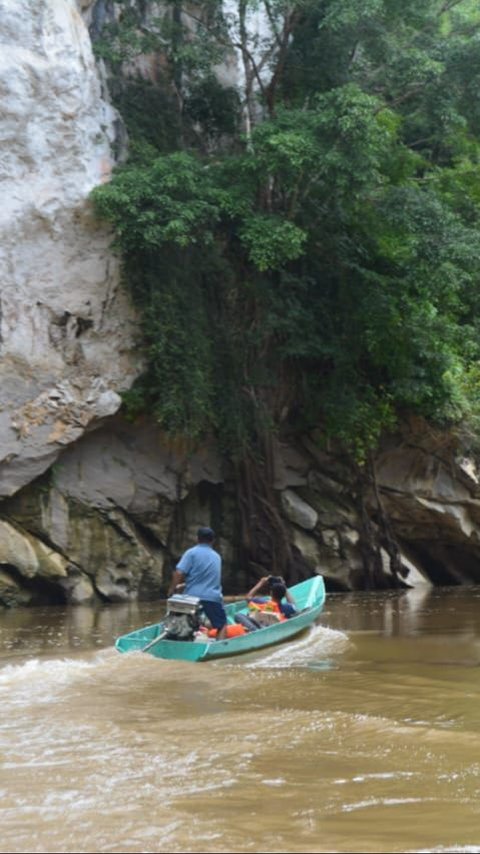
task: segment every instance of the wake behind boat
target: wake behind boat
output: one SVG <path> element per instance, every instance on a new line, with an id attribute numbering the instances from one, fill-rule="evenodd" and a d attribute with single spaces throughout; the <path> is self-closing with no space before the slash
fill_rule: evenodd
<path id="1" fill-rule="evenodd" d="M 122 653 L 137 651 L 147 652 L 157 658 L 192 661 L 203 661 L 246 653 L 290 639 L 312 625 L 322 610 L 325 599 L 325 588 L 322 576 L 317 575 L 288 589 L 297 603 L 298 613 L 286 620 L 269 625 L 236 637 L 218 641 L 212 639 L 198 640 L 174 640 L 166 637 L 166 622 L 160 622 L 140 629 L 118 638 L 115 644 L 116 649 Z M 235 625 L 235 616 L 239 614 L 248 615 L 249 611 L 246 599 L 226 606 L 228 625 Z"/>

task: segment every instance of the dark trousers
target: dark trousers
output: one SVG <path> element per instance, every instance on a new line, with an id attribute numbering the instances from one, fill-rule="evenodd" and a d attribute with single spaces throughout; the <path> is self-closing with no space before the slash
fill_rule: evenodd
<path id="1" fill-rule="evenodd" d="M 254 619 L 241 613 L 237 613 L 234 618 L 236 622 L 245 627 L 248 631 L 252 631 L 257 630 L 261 627 Z"/>

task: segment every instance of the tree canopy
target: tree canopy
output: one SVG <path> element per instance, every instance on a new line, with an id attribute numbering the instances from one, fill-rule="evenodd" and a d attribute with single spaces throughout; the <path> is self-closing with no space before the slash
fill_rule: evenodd
<path id="1" fill-rule="evenodd" d="M 149 0 L 116 0 L 117 15 L 99 34 L 97 49 L 115 71 L 130 62 L 130 74 L 114 77 L 114 93 L 130 132 L 130 159 L 93 195 L 99 215 L 113 223 L 124 260 L 125 279 L 143 313 L 148 371 L 126 399 L 131 408 L 151 410 L 166 429 L 195 438 L 213 430 L 233 455 L 255 444 L 258 430 L 305 430 L 318 426 L 325 437 L 333 437 L 361 459 L 402 412 L 414 412 L 444 425 L 475 416 L 478 404 L 480 232 L 480 12 L 471 0 L 285 0 L 236 0 L 227 13 L 218 2 L 168 3 L 161 18 Z M 132 73 L 136 54 L 148 51 L 159 58 L 157 80 L 149 83 Z M 237 85 L 227 88 L 219 71 L 237 61 Z"/>

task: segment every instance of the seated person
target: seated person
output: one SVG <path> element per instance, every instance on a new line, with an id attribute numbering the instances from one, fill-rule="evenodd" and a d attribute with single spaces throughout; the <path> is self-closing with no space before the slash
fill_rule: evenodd
<path id="1" fill-rule="evenodd" d="M 234 617 L 235 622 L 244 628 L 246 632 L 251 632 L 256 630 L 262 627 L 260 623 L 251 617 L 241 613 L 237 613 Z"/>
<path id="2" fill-rule="evenodd" d="M 280 620 L 284 620 L 294 616 L 297 612 L 295 601 L 289 592 L 282 577 L 272 576 L 265 576 L 250 590 L 246 597 L 249 607 L 249 616 L 255 619 L 255 612 L 269 612 L 277 615 Z M 257 596 L 263 590 L 270 592 L 270 596 Z"/>

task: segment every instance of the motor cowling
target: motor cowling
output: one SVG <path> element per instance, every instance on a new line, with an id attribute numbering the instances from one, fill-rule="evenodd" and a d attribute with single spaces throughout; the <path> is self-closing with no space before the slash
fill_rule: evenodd
<path id="1" fill-rule="evenodd" d="M 202 615 L 201 600 L 197 597 L 175 594 L 167 600 L 167 612 L 163 622 L 165 635 L 165 639 L 174 640 L 189 641 L 193 640 L 195 633 L 200 628 Z"/>

